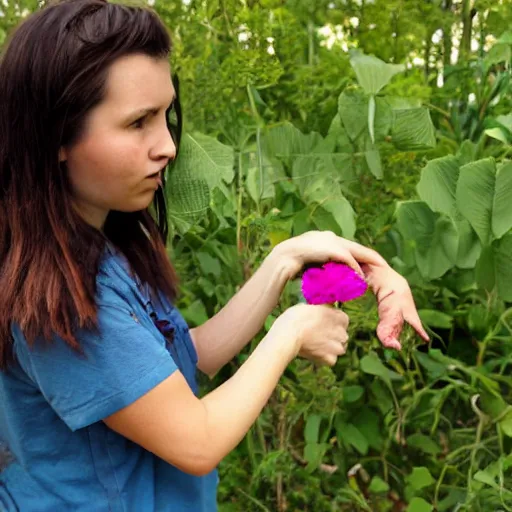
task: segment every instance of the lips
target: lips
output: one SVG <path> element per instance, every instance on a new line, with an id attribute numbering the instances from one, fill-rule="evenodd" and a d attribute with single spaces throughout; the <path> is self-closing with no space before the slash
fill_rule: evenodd
<path id="1" fill-rule="evenodd" d="M 163 187 L 162 176 L 162 170 L 161 170 L 147 176 L 146 179 L 150 179 L 155 180 L 157 187 L 158 189 L 158 187 L 162 188 Z"/>

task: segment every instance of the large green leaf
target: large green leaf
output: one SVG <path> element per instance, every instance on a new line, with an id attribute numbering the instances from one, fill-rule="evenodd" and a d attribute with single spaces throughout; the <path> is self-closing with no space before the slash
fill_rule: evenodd
<path id="1" fill-rule="evenodd" d="M 335 142 L 335 146 L 338 151 L 342 153 L 348 153 L 353 151 L 352 145 L 338 113 L 333 119 L 331 124 L 326 138 L 332 138 Z"/>
<path id="2" fill-rule="evenodd" d="M 508 135 L 505 130 L 500 127 L 496 127 L 485 130 L 485 134 L 490 137 L 500 141 L 501 142 L 506 144 L 510 141 Z"/>
<path id="3" fill-rule="evenodd" d="M 402 376 L 386 367 L 375 352 L 371 352 L 365 356 L 361 359 L 360 364 L 361 370 L 365 373 L 372 375 L 377 376 L 381 378 L 391 387 L 391 380 L 401 380 Z"/>
<path id="4" fill-rule="evenodd" d="M 279 179 L 285 176 L 283 169 L 277 160 L 271 161 L 263 152 L 260 157 L 262 161 L 259 161 L 257 153 L 248 155 L 248 167 L 245 173 L 245 184 L 248 192 L 252 199 L 258 204 L 261 200 L 275 197 L 275 182 Z"/>
<path id="5" fill-rule="evenodd" d="M 383 175 L 383 171 L 382 166 L 380 154 L 377 149 L 373 149 L 365 152 L 365 158 L 368 166 L 372 174 L 378 179 L 382 179 Z"/>
<path id="6" fill-rule="evenodd" d="M 391 81 L 392 77 L 406 70 L 404 65 L 388 64 L 374 56 L 366 55 L 361 52 L 353 52 L 350 59 L 351 64 L 355 72 L 359 83 L 364 90 L 369 95 L 375 95 Z"/>
<path id="7" fill-rule="evenodd" d="M 305 194 L 305 198 L 311 202 L 317 203 L 319 208 L 321 208 L 332 215 L 343 236 L 350 239 L 354 238 L 356 228 L 355 217 L 355 213 L 351 205 L 342 192 L 338 184 L 328 179 L 321 179 L 308 189 Z"/>
<path id="8" fill-rule="evenodd" d="M 494 238 L 499 238 L 512 228 L 512 164 L 503 165 L 497 173 L 494 158 L 486 158 L 461 167 L 456 193 L 456 200 L 459 211 L 466 217 L 484 245 L 490 244 Z"/>
<path id="9" fill-rule="evenodd" d="M 456 262 L 456 267 L 463 269 L 473 269 L 481 253 L 482 246 L 476 233 L 466 219 L 462 218 L 456 222 L 458 233 L 459 231 L 459 244 Z"/>
<path id="10" fill-rule="evenodd" d="M 309 134 L 304 134 L 290 123 L 286 122 L 281 124 L 273 126 L 266 130 L 262 138 L 262 147 L 265 154 L 270 158 L 278 158 L 289 164 L 291 158 L 300 155 L 306 154 L 323 139 L 316 131 Z"/>
<path id="11" fill-rule="evenodd" d="M 374 123 L 375 139 L 378 142 L 384 140 L 390 133 L 392 126 L 394 117 L 392 108 L 387 99 L 382 97 L 376 97 L 375 100 L 376 107 Z"/>
<path id="12" fill-rule="evenodd" d="M 234 174 L 234 151 L 232 147 L 224 145 L 212 137 L 198 133 L 184 135 L 180 146 L 180 150 L 178 159 L 176 165 L 175 171 L 179 176 L 179 170 L 182 166 L 191 168 L 199 176 L 207 182 L 210 190 L 218 186 L 221 180 L 229 183 L 233 180 Z"/>
<path id="13" fill-rule="evenodd" d="M 347 134 L 351 141 L 355 141 L 359 137 L 368 130 L 368 99 L 361 90 L 353 88 L 346 88 L 341 94 L 338 101 L 338 111 L 343 126 Z"/>
<path id="14" fill-rule="evenodd" d="M 502 125 L 508 130 L 512 133 L 512 112 L 511 114 L 505 115 L 500 115 L 496 117 L 496 121 Z"/>
<path id="15" fill-rule="evenodd" d="M 419 201 L 409 201 L 398 204 L 397 213 L 397 220 L 399 229 L 405 239 L 414 242 L 415 256 L 418 269 L 423 276 L 428 279 L 434 279 L 439 278 L 455 265 L 458 253 L 459 235 L 455 223 L 451 218 L 432 212 L 426 203 Z"/>
<path id="16" fill-rule="evenodd" d="M 499 239 L 512 228 L 512 161 L 501 166 L 498 170 L 496 176 L 495 192 L 493 204 L 492 225 L 492 231 L 495 238 Z"/>
<path id="17" fill-rule="evenodd" d="M 494 262 L 497 281 L 497 286 L 498 294 L 503 300 L 512 302 L 512 233 L 505 236 L 493 244 L 494 248 Z"/>
<path id="18" fill-rule="evenodd" d="M 181 141 L 179 155 L 171 171 L 166 184 L 166 190 L 169 220 L 181 231 L 186 231 L 196 221 L 203 216 L 210 203 L 210 191 L 220 185 L 222 181 L 229 182 L 233 180 L 233 163 L 234 153 L 231 147 L 221 144 L 214 138 L 201 134 L 185 134 Z"/>
<path id="19" fill-rule="evenodd" d="M 455 217 L 457 213 L 456 200 L 456 188 L 459 175 L 459 163 L 457 158 L 453 156 L 447 156 L 430 161 L 422 171 L 420 180 L 417 186 L 417 190 L 421 199 L 426 202 L 432 211 L 446 214 Z"/>
<path id="20" fill-rule="evenodd" d="M 492 245 L 485 248 L 477 264 L 477 280 L 480 287 L 490 292 L 496 288 L 499 297 L 506 301 L 512 301 L 512 266 L 511 262 L 512 248 L 512 233 L 511 233 L 494 242 Z"/>
<path id="21" fill-rule="evenodd" d="M 193 173 L 191 168 L 185 167 L 181 167 L 178 175 L 175 168 L 166 183 L 167 205 L 169 220 L 179 231 L 184 232 L 188 230 L 192 225 L 206 213 L 210 203 L 210 191 L 207 182 Z"/>
<path id="22" fill-rule="evenodd" d="M 391 133 L 392 141 L 396 148 L 406 151 L 412 151 L 428 149 L 435 147 L 436 143 L 435 131 L 428 108 L 421 107 L 412 109 L 394 110 L 394 119 Z"/>

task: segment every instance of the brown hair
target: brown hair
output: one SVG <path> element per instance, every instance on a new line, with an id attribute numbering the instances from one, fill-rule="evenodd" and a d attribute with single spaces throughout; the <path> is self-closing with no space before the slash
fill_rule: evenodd
<path id="1" fill-rule="evenodd" d="M 122 250 L 141 279 L 173 299 L 176 288 L 176 276 L 166 254 L 167 222 L 164 195 L 161 189 L 156 192 L 152 216 L 148 210 L 129 213 L 113 211 L 108 214 L 103 233 L 85 223 L 71 206 L 71 190 L 65 167 L 58 159 L 59 147 L 71 145 L 80 138 L 88 112 L 104 98 L 108 69 L 115 60 L 126 55 L 140 53 L 157 58 L 167 58 L 171 47 L 170 36 L 157 15 L 148 8 L 111 4 L 104 0 L 68 0 L 50 5 L 28 17 L 12 34 L 0 61 L 0 369 L 4 369 L 13 357 L 11 329 L 12 323 L 18 324 L 31 344 L 40 336 L 49 341 L 56 334 L 76 350 L 80 348 L 75 335 L 77 328 L 93 328 L 96 324 L 96 278 L 107 237 Z"/>

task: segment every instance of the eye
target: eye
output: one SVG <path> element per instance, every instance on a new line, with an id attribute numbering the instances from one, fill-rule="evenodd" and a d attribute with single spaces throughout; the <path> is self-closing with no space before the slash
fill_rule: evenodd
<path id="1" fill-rule="evenodd" d="M 147 116 L 144 116 L 140 118 L 133 122 L 131 126 L 136 129 L 142 129 L 144 126 L 146 122 L 147 118 Z"/>
<path id="2" fill-rule="evenodd" d="M 178 98 L 176 97 L 166 112 L 167 118 L 167 125 L 175 144 L 178 149 L 181 138 L 182 125 L 181 112 L 181 108 L 180 103 Z"/>

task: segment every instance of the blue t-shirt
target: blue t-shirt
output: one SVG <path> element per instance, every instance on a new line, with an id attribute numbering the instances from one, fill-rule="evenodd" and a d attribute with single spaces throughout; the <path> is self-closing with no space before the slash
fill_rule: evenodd
<path id="1" fill-rule="evenodd" d="M 128 271 L 126 260 L 108 246 L 97 277 L 98 331 L 82 330 L 77 334 L 84 355 L 79 354 L 57 337 L 52 343 L 39 342 L 30 350 L 20 329 L 13 325 L 14 349 L 18 363 L 0 374 L 0 442 L 7 445 L 14 460 L 0 475 L 0 511 L 5 512 L 182 512 L 211 512 L 216 510 L 217 471 L 200 478 L 185 473 L 108 428 L 101 420 L 135 401 L 179 369 L 196 395 L 198 390 L 196 379 L 197 356 L 186 323 L 178 311 L 163 296 L 156 300 Z"/>

